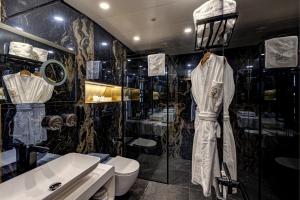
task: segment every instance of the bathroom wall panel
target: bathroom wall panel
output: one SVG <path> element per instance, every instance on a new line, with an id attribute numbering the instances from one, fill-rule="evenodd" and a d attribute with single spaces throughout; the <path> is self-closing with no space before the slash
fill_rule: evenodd
<path id="1" fill-rule="evenodd" d="M 72 25 L 74 20 L 76 20 L 81 14 L 72 9 L 61 2 L 57 2 L 49 5 L 34 9 L 29 11 L 9 18 L 7 12 L 11 12 L 11 10 L 20 10 L 24 11 L 42 4 L 42 2 L 37 0 L 32 1 L 6 0 L 2 0 L 2 22 L 6 24 L 11 26 L 20 28 L 27 32 L 35 35 L 65 47 L 75 49 L 75 44 Z M 56 17 L 61 18 L 61 21 L 54 18 Z"/>
<path id="2" fill-rule="evenodd" d="M 49 59 L 55 59 L 63 63 L 67 70 L 68 74 L 67 81 L 61 86 L 55 88 L 53 95 L 50 101 L 51 102 L 67 101 L 71 101 L 76 102 L 76 83 L 75 76 L 76 78 L 75 59 L 75 55 L 56 49 L 26 38 L 4 30 L 0 30 L 0 54 L 4 54 L 7 53 L 9 43 L 13 41 L 27 43 L 39 48 L 42 48 L 47 50 L 51 50 L 55 53 L 49 55 Z M 1 75 L 3 75 L 4 70 L 10 70 L 12 73 L 16 73 L 25 67 L 22 65 L 16 64 L 2 63 L 1 71 Z M 30 67 L 33 73 L 35 68 L 41 66 L 34 66 Z M 1 85 L 3 84 L 1 80 Z"/>
<path id="3" fill-rule="evenodd" d="M 122 110 L 123 102 L 116 102 L 118 103 L 97 104 L 93 105 L 95 114 L 94 121 L 97 134 L 95 141 L 97 151 L 114 155 L 122 155 L 123 151 L 123 114 Z M 93 81 L 121 86 L 123 80 L 122 74 L 126 67 L 126 54 L 128 49 L 112 36 L 106 33 L 104 29 L 99 26 L 94 26 L 95 46 L 95 60 L 100 61 L 102 68 L 99 74 L 99 79 L 93 80 Z M 106 42 L 106 45 L 101 44 Z"/>
<path id="4" fill-rule="evenodd" d="M 51 2 L 53 0 L 32 0 L 28 1 L 20 0 L 10 0 L 8 1 L 4 1 L 4 5 L 6 5 L 8 9 L 6 9 L 6 15 L 9 16 L 13 15 L 17 13 L 22 12 L 45 3 Z"/>
<path id="5" fill-rule="evenodd" d="M 78 123 L 76 127 L 70 128 L 64 127 L 58 131 L 48 131 L 48 139 L 44 145 L 49 147 L 51 153 L 58 154 L 65 154 L 71 152 L 78 152 L 82 153 L 97 152 L 109 153 L 112 155 L 121 155 L 123 146 L 122 133 L 122 103 L 97 104 L 91 105 L 84 104 L 84 82 L 86 78 L 86 61 L 95 60 L 108 61 L 106 71 L 111 71 L 111 75 L 106 79 L 103 77 L 96 81 L 122 85 L 122 77 L 120 76 L 125 68 L 127 48 L 120 43 L 110 34 L 82 14 L 61 3 L 55 3 L 9 19 L 5 23 L 14 26 L 20 25 L 25 31 L 61 45 L 65 47 L 74 49 L 75 56 L 71 54 L 57 50 L 0 29 L 0 53 L 4 53 L 4 45 L 12 41 L 18 41 L 28 43 L 41 48 L 55 51 L 48 57 L 56 59 L 64 63 L 69 73 L 68 80 L 63 86 L 56 87 L 52 98 L 46 105 L 46 112 L 50 115 L 59 115 L 67 113 L 76 113 L 78 118 Z M 2 129 L 1 136 L 4 151 L 11 148 L 9 145 L 11 143 L 13 131 L 13 118 L 15 113 L 15 109 L 13 105 L 2 105 L 1 114 Z M 15 13 L 38 5 L 45 1 L 34 1 L 28 2 L 20 1 L 10 2 L 5 5 L 5 1 L 2 1 L 3 5 L 2 19 L 6 19 L 7 13 Z M 55 15 L 63 17 L 64 21 L 60 23 L 54 20 Z M 100 44 L 105 41 L 109 45 L 104 47 Z"/>

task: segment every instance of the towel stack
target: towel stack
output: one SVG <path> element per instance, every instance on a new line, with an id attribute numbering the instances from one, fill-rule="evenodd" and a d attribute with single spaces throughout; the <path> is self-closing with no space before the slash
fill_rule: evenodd
<path id="1" fill-rule="evenodd" d="M 47 60 L 48 54 L 48 51 L 40 48 L 33 47 L 32 45 L 24 43 L 18 42 L 10 42 L 9 50 L 9 54 L 21 57 L 32 59 L 42 62 L 48 61 Z"/>
<path id="2" fill-rule="evenodd" d="M 11 42 L 9 48 L 9 54 L 22 57 L 31 59 L 32 58 L 32 54 L 33 48 L 31 45 L 25 43 L 15 42 Z"/>
<path id="3" fill-rule="evenodd" d="M 46 62 L 47 60 L 48 55 L 48 51 L 40 48 L 33 47 L 32 55 L 32 59 L 37 60 L 42 62 Z"/>
<path id="4" fill-rule="evenodd" d="M 195 29 L 197 32 L 197 36 L 201 36 L 197 38 L 197 46 L 200 47 L 202 42 L 202 46 L 215 45 L 220 45 L 227 41 L 231 33 L 231 31 L 235 24 L 236 20 L 234 19 L 229 19 L 225 21 L 220 20 L 215 22 L 213 26 L 212 38 L 217 38 L 214 40 L 208 41 L 211 31 L 211 27 L 207 25 L 202 24 L 197 26 L 197 21 L 206 19 L 227 14 L 235 13 L 237 9 L 236 8 L 236 4 L 235 0 L 226 0 L 222 1 L 218 0 L 209 0 L 194 11 L 193 14 Z M 205 33 L 203 36 L 203 32 Z"/>

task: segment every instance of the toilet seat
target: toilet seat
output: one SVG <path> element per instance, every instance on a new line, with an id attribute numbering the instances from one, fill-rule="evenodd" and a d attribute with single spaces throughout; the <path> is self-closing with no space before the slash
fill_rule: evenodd
<path id="1" fill-rule="evenodd" d="M 120 156 L 116 156 L 116 157 L 108 161 L 107 164 L 110 165 L 114 166 L 115 170 L 115 174 L 118 175 L 129 175 L 138 171 L 140 166 L 140 164 L 136 161 L 132 159 L 125 158 Z"/>

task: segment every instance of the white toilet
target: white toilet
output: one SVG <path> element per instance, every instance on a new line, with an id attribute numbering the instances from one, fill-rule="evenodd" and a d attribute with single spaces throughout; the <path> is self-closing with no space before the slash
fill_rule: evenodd
<path id="1" fill-rule="evenodd" d="M 121 196 L 127 193 L 132 186 L 135 182 L 138 176 L 140 165 L 136 160 L 126 158 L 119 156 L 117 156 L 108 161 L 106 164 L 114 166 L 115 170 L 115 181 L 116 179 L 115 192 L 116 196 Z"/>

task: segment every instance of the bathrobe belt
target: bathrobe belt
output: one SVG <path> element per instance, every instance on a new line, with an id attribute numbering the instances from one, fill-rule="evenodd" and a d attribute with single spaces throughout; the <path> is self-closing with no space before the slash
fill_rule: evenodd
<path id="1" fill-rule="evenodd" d="M 199 120 L 203 121 L 212 122 L 214 123 L 214 126 L 211 128 L 216 130 L 214 130 L 215 132 L 217 137 L 220 138 L 221 134 L 221 129 L 219 124 L 217 120 L 218 116 L 217 113 L 207 112 L 203 112 L 198 114 L 199 118 Z"/>
<path id="2" fill-rule="evenodd" d="M 217 137 L 220 138 L 221 134 L 221 129 L 219 123 L 217 121 L 218 115 L 215 113 L 209 112 L 205 112 L 207 113 L 199 113 L 198 115 L 200 120 L 204 121 L 215 122 L 217 134 Z M 230 116 L 228 114 L 224 114 L 223 117 L 223 121 L 230 121 Z"/>
<path id="3" fill-rule="evenodd" d="M 217 117 L 218 117 L 216 113 L 199 113 L 199 115 L 198 115 L 200 120 L 207 121 L 215 122 L 217 121 Z"/>
<path id="4" fill-rule="evenodd" d="M 200 120 L 207 121 L 217 121 L 218 115 L 215 113 L 210 112 L 206 112 L 204 113 L 199 113 L 198 115 Z M 223 117 L 223 121 L 228 121 L 230 120 L 230 116 L 228 114 L 224 114 Z"/>

